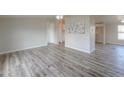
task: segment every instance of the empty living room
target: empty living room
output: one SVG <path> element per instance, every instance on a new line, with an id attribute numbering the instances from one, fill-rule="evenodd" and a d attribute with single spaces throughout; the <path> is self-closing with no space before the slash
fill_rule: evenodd
<path id="1" fill-rule="evenodd" d="M 0 92 L 3 93 L 124 93 L 124 34 L 124 0 L 0 0 Z"/>
<path id="2" fill-rule="evenodd" d="M 123 77 L 124 75 L 124 16 L 122 15 L 119 16 L 115 15 L 1 15 L 0 18 L 0 76 L 3 77 Z"/>

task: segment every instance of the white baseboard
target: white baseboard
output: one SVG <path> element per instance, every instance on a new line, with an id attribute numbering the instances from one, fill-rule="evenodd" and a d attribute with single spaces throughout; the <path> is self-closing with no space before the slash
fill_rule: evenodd
<path id="1" fill-rule="evenodd" d="M 24 50 L 36 48 L 41 47 L 48 46 L 46 45 L 37 45 L 39 46 L 35 46 L 26 48 L 13 50 L 8 51 L 0 52 L 0 54 L 4 54 L 16 52 Z"/>
<path id="2" fill-rule="evenodd" d="M 86 50 L 73 47 L 67 46 L 65 46 L 65 47 L 77 50 L 83 52 L 88 53 L 92 53 L 90 51 Z"/>
<path id="3" fill-rule="evenodd" d="M 124 45 L 124 44 L 116 43 L 111 42 L 107 42 L 106 44 L 110 44 L 117 45 Z"/>
<path id="4" fill-rule="evenodd" d="M 53 44 L 57 44 L 58 45 L 60 43 L 54 42 L 47 42 Z"/>
<path id="5" fill-rule="evenodd" d="M 93 49 L 89 52 L 91 53 L 95 51 L 95 49 Z"/>

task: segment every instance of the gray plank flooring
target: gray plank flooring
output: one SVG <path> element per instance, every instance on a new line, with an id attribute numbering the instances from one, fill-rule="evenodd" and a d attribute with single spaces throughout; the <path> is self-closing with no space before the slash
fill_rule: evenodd
<path id="1" fill-rule="evenodd" d="M 92 52 L 94 53 L 89 54 L 71 49 L 70 48 L 66 48 L 61 45 L 55 45 L 51 44 L 46 47 L 42 47 L 38 48 L 25 50 L 17 52 L 5 54 L 0 55 L 0 76 L 3 77 L 123 77 L 124 75 L 124 46 L 112 45 L 107 45 L 97 44 L 96 47 L 96 51 Z"/>

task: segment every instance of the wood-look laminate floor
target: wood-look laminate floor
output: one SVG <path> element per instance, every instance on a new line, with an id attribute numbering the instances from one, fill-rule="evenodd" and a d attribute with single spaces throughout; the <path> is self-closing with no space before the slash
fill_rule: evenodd
<path id="1" fill-rule="evenodd" d="M 19 77 L 50 77 L 50 76 L 54 77 L 58 76 L 59 77 L 96 77 L 108 77 L 124 76 L 124 46 L 110 45 L 105 45 L 97 44 L 96 49 L 92 54 L 89 54 L 77 51 L 72 49 L 66 48 L 60 45 L 61 46 L 54 45 L 50 45 L 46 47 L 37 48 L 33 49 L 26 50 L 12 53 L 0 55 L 0 76 Z"/>

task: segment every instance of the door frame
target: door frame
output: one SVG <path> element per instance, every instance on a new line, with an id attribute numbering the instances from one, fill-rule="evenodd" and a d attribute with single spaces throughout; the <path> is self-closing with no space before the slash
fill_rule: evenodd
<path id="1" fill-rule="evenodd" d="M 96 24 L 95 28 L 98 27 L 103 27 L 103 44 L 106 44 L 106 33 L 105 24 Z M 96 31 L 95 32 L 96 34 Z"/>

